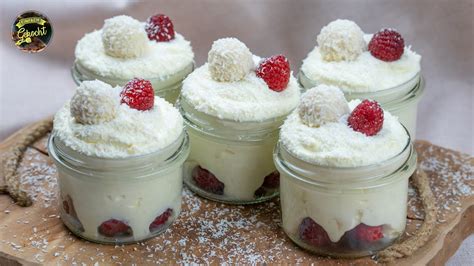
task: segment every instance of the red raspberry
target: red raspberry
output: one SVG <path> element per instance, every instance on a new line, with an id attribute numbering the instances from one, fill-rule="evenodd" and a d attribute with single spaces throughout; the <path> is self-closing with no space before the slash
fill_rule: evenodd
<path id="1" fill-rule="evenodd" d="M 98 231 L 101 234 L 107 237 L 124 237 L 133 235 L 133 233 L 131 227 L 125 223 L 119 220 L 113 219 L 111 219 L 104 222 L 99 226 Z"/>
<path id="2" fill-rule="evenodd" d="M 127 83 L 120 94 L 121 99 L 121 103 L 125 103 L 131 108 L 143 111 L 152 109 L 154 105 L 154 91 L 150 81 L 137 78 L 135 78 Z"/>
<path id="3" fill-rule="evenodd" d="M 375 101 L 364 100 L 353 110 L 348 119 L 349 126 L 354 130 L 362 133 L 368 136 L 372 136 L 377 134 L 382 128 L 384 119 L 384 115 L 383 110 L 377 102 Z"/>
<path id="4" fill-rule="evenodd" d="M 308 217 L 304 218 L 299 226 L 299 235 L 301 239 L 308 244 L 318 247 L 326 245 L 332 243 L 326 231 L 318 224 L 312 219 Z"/>
<path id="5" fill-rule="evenodd" d="M 63 200 L 62 205 L 63 203 L 63 209 L 68 216 L 69 223 L 71 223 L 74 228 L 79 231 L 84 232 L 84 229 L 82 224 L 79 219 L 75 209 L 73 201 L 70 195 L 67 195 Z"/>
<path id="6" fill-rule="evenodd" d="M 369 226 L 365 224 L 362 223 L 353 229 L 354 233 L 354 237 L 355 237 L 357 241 L 362 241 L 368 243 L 374 242 L 384 237 L 383 232 L 383 227 L 381 226 Z"/>
<path id="7" fill-rule="evenodd" d="M 285 56 L 281 55 L 276 55 L 269 58 L 262 60 L 256 70 L 256 75 L 264 80 L 270 89 L 279 92 L 283 91 L 287 87 L 290 77 L 290 66 L 289 62 Z"/>
<path id="8" fill-rule="evenodd" d="M 173 211 L 171 208 L 168 208 L 167 210 L 160 215 L 156 217 L 154 221 L 149 225 L 149 228 L 150 232 L 153 232 L 161 228 L 168 220 L 171 215 L 172 215 Z"/>
<path id="9" fill-rule="evenodd" d="M 338 243 L 339 245 L 344 246 L 352 250 L 365 250 L 370 249 L 377 248 L 379 244 L 377 241 L 381 240 L 384 237 L 383 232 L 383 226 L 369 226 L 362 223 L 357 226 L 343 235 Z"/>
<path id="10" fill-rule="evenodd" d="M 280 182 L 280 175 L 278 171 L 275 171 L 269 174 L 270 175 L 265 176 L 263 184 L 255 191 L 254 195 L 257 197 L 261 197 L 267 194 L 267 191 L 273 191 L 277 188 L 279 187 Z"/>
<path id="11" fill-rule="evenodd" d="M 146 24 L 145 29 L 150 40 L 154 40 L 158 42 L 166 42 L 171 40 L 175 38 L 175 33 L 173 24 L 170 18 L 163 14 L 158 14 L 148 18 Z"/>
<path id="12" fill-rule="evenodd" d="M 198 186 L 203 189 L 210 192 L 215 194 L 222 195 L 224 191 L 224 183 L 220 182 L 211 172 L 206 169 L 205 169 L 200 166 L 196 166 L 193 170 L 192 172 L 192 176 L 197 185 Z"/>
<path id="13" fill-rule="evenodd" d="M 265 176 L 264 181 L 262 186 L 268 188 L 278 188 L 280 184 L 280 175 L 278 171 L 275 171 L 269 174 L 270 175 Z"/>
<path id="14" fill-rule="evenodd" d="M 70 214 L 70 210 L 71 211 L 69 206 L 68 201 L 64 200 L 63 203 L 63 208 L 65 212 L 65 213 Z"/>
<path id="15" fill-rule="evenodd" d="M 383 29 L 378 32 L 374 34 L 371 40 L 368 45 L 368 49 L 374 57 L 387 62 L 398 60 L 402 55 L 404 51 L 404 40 L 400 34 L 396 31 L 392 29 Z"/>

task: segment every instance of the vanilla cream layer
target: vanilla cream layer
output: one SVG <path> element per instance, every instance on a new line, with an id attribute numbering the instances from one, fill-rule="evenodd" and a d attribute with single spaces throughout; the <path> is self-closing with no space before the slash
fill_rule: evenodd
<path id="1" fill-rule="evenodd" d="M 211 140 L 207 137 L 204 137 L 193 129 L 188 129 L 190 139 L 191 151 L 186 164 L 198 165 L 210 171 L 220 181 L 225 184 L 223 196 L 227 199 L 244 200 L 251 200 L 255 199 L 254 193 L 263 183 L 265 176 L 275 171 L 272 155 L 273 149 L 277 141 L 276 137 L 256 144 L 244 143 L 234 143 L 216 140 Z"/>
<path id="2" fill-rule="evenodd" d="M 340 88 L 345 92 L 372 92 L 384 90 L 400 86 L 417 77 L 420 71 L 421 65 L 421 57 L 409 47 L 405 47 L 404 52 L 400 59 L 392 62 L 386 62 L 378 59 L 372 56 L 369 51 L 365 51 L 353 61 L 325 61 L 320 54 L 319 48 L 317 45 L 307 56 L 303 61 L 301 70 L 304 74 L 311 82 L 306 82 L 305 87 L 320 84 L 334 85 Z M 367 44 L 373 36 L 367 33 L 364 37 Z"/>
<path id="3" fill-rule="evenodd" d="M 133 240 L 139 240 L 147 238 L 150 234 L 149 227 L 156 217 L 160 215 L 170 207 L 173 211 L 172 215 L 168 221 L 174 220 L 179 214 L 181 207 L 182 175 L 182 167 L 178 167 L 162 176 L 156 176 L 143 180 L 128 180 L 122 181 L 117 179 L 108 181 L 109 182 L 84 178 L 79 178 L 72 176 L 65 172 L 59 172 L 59 181 L 61 194 L 65 196 L 69 195 L 72 199 L 76 213 L 85 231 L 81 234 L 87 238 L 100 240 L 105 237 L 98 234 L 98 228 L 101 223 L 110 219 L 117 219 L 125 222 L 133 229 Z"/>
<path id="4" fill-rule="evenodd" d="M 343 193 L 336 193 L 333 191 L 323 191 L 315 190 L 310 187 L 304 187 L 289 180 L 290 178 L 284 173 L 280 172 L 281 178 L 280 194 L 282 211 L 283 227 L 286 232 L 298 238 L 298 228 L 304 218 L 309 217 L 325 229 L 329 236 L 332 242 L 337 242 L 343 235 L 347 231 L 352 229 L 361 223 L 371 226 L 377 226 L 384 225 L 383 230 L 386 237 L 393 238 L 397 237 L 403 232 L 406 222 L 408 180 L 408 176 L 400 179 L 396 182 L 389 185 L 373 189 L 368 189 L 358 193 L 345 192 Z"/>
<path id="5" fill-rule="evenodd" d="M 163 42 L 149 41 L 147 52 L 141 57 L 128 59 L 112 57 L 106 54 L 103 47 L 101 36 L 101 30 L 97 30 L 87 34 L 81 39 L 78 42 L 75 50 L 76 64 L 88 74 L 91 78 L 100 77 L 99 79 L 110 79 L 129 80 L 136 77 L 147 79 L 158 79 L 165 80 L 169 78 L 193 64 L 194 56 L 190 42 L 184 39 L 182 35 L 175 33 L 175 39 L 168 42 Z"/>

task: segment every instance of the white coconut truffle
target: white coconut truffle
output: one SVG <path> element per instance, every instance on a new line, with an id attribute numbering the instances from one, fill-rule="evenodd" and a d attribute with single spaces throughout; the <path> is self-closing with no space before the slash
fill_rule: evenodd
<path id="1" fill-rule="evenodd" d="M 329 61 L 339 61 L 344 60 L 351 61 L 355 59 L 366 50 L 366 44 L 363 37 L 364 33 L 354 21 L 338 19 L 330 23 L 321 29 L 320 33 L 317 37 L 317 42 L 319 46 L 319 50 L 324 60 Z"/>
<path id="2" fill-rule="evenodd" d="M 222 82 L 230 82 L 242 80 L 254 67 L 254 63 L 252 59 L 252 54 L 245 44 L 235 38 L 224 38 L 214 41 L 214 42 L 208 54 L 208 60 L 209 72 L 214 80 Z"/>
<path id="3" fill-rule="evenodd" d="M 318 127 L 329 122 L 336 122 L 344 115 L 349 113 L 350 109 L 342 91 L 338 88 L 334 86 L 324 85 L 319 85 L 312 88 L 302 94 L 300 104 L 298 108 L 299 115 L 303 123 L 311 127 Z"/>
<path id="4" fill-rule="evenodd" d="M 148 38 L 143 24 L 137 20 L 128 16 L 122 15 L 120 16 L 116 16 L 105 20 L 102 30 L 102 40 L 104 49 L 106 54 L 113 57 L 124 58 L 134 58 L 139 57 L 145 53 L 148 47 Z"/>
<path id="5" fill-rule="evenodd" d="M 98 80 L 92 81 L 85 81 L 80 84 L 70 102 L 70 111 L 76 122 L 83 124 L 96 124 L 109 121 L 115 118 L 119 102 L 119 97 L 117 92 L 110 85 Z"/>

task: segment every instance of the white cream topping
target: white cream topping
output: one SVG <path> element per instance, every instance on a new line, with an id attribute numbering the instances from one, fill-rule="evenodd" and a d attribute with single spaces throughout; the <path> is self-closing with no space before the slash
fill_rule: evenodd
<path id="1" fill-rule="evenodd" d="M 398 86 L 408 81 L 416 76 L 420 71 L 421 56 L 415 52 L 409 47 L 405 47 L 404 52 L 400 59 L 392 62 L 386 62 L 378 59 L 372 56 L 369 51 L 365 51 L 352 61 L 334 61 L 328 62 L 323 59 L 320 52 L 320 49 L 317 45 L 308 55 L 304 61 L 301 69 L 304 74 L 311 80 L 321 84 L 333 85 L 341 88 L 346 92 L 370 92 L 384 90 Z M 367 33 L 364 37 L 367 44 L 373 36 Z"/>
<path id="2" fill-rule="evenodd" d="M 347 125 L 347 119 L 348 115 L 343 116 L 338 122 L 333 122 L 327 123 L 319 127 L 309 127 L 303 123 L 298 113 L 295 110 L 287 119 L 281 129 L 280 139 L 285 148 L 296 157 L 310 163 L 320 165 L 340 167 L 353 167 L 369 165 L 374 163 L 381 162 L 394 157 L 402 151 L 407 144 L 408 140 L 408 136 L 403 126 L 399 123 L 398 118 L 385 111 L 383 127 L 376 135 L 369 137 L 362 133 L 355 131 Z M 361 102 L 358 100 L 354 100 L 348 103 L 351 111 Z"/>
<path id="3" fill-rule="evenodd" d="M 177 33 L 175 35 L 175 39 L 168 42 L 147 41 L 148 48 L 144 54 L 136 58 L 118 58 L 110 56 L 105 53 L 101 35 L 103 30 L 98 30 L 87 34 L 78 42 L 75 51 L 76 63 L 87 70 L 102 77 L 127 80 L 136 77 L 148 79 L 165 79 L 169 76 L 185 68 L 193 63 L 194 55 L 189 41 L 185 40 L 183 36 Z"/>
<path id="4" fill-rule="evenodd" d="M 171 144 L 179 137 L 183 130 L 183 120 L 178 110 L 161 98 L 155 96 L 155 103 L 153 109 L 146 111 L 141 111 L 130 108 L 125 104 L 121 104 L 117 107 L 115 119 L 102 123 L 90 125 L 77 123 L 70 112 L 70 102 L 67 102 L 56 114 L 54 120 L 54 131 L 57 137 L 66 145 L 76 151 L 87 155 L 105 158 L 120 158 L 132 156 L 142 155 L 154 152 Z M 120 101 L 118 97 L 121 88 L 116 87 L 110 92 L 116 94 L 117 101 Z"/>
<path id="5" fill-rule="evenodd" d="M 295 78 L 291 75 L 287 88 L 281 92 L 277 92 L 270 89 L 263 79 L 257 77 L 253 70 L 248 74 L 242 80 L 234 82 L 218 82 L 211 78 L 207 63 L 197 69 L 186 78 L 183 83 L 182 93 L 182 97 L 198 111 L 223 119 L 227 119 L 241 122 L 246 121 L 261 121 L 285 115 L 295 108 L 298 104 L 300 93 L 300 88 Z M 254 56 L 254 62 L 256 66 L 260 58 Z"/>

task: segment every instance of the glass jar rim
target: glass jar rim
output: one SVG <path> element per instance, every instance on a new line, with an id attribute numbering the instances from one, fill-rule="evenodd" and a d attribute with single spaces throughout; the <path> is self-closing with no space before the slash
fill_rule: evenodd
<path id="1" fill-rule="evenodd" d="M 353 184 L 358 183 L 365 183 L 386 178 L 401 170 L 406 163 L 414 158 L 416 159 L 416 152 L 413 146 L 407 129 L 402 125 L 407 133 L 408 137 L 407 143 L 401 151 L 392 157 L 382 161 L 367 165 L 352 167 L 340 167 L 314 164 L 301 159 L 297 157 L 290 152 L 279 142 L 275 148 L 273 157 L 277 168 L 282 168 L 288 172 L 292 177 L 309 184 L 314 185 L 328 186 L 329 185 L 340 185 L 341 182 L 349 182 Z M 317 173 L 330 173 L 338 177 L 325 180 L 318 180 L 308 176 L 313 176 Z M 364 176 L 361 178 L 354 178 L 353 175 L 358 172 L 371 173 L 373 174 Z M 292 162 L 304 166 L 302 167 L 297 167 Z M 377 170 L 381 172 L 377 174 L 373 173 Z"/>
<path id="2" fill-rule="evenodd" d="M 132 172 L 149 167 L 153 167 L 159 170 L 164 170 L 171 163 L 181 159 L 183 162 L 189 152 L 189 137 L 184 129 L 179 137 L 172 143 L 165 147 L 151 153 L 120 158 L 108 158 L 86 155 L 82 153 L 78 152 L 67 146 L 60 140 L 56 140 L 56 136 L 53 132 L 48 140 L 48 152 L 54 161 L 71 171 L 81 173 L 89 176 L 91 172 L 103 172 L 108 170 L 119 171 L 125 173 Z M 88 172 L 86 173 L 80 169 L 84 169 Z"/>
<path id="3" fill-rule="evenodd" d="M 198 113 L 203 117 L 205 117 L 209 119 L 214 119 L 228 123 L 241 124 L 254 124 L 259 125 L 257 124 L 272 122 L 281 121 L 285 120 L 289 113 L 291 113 L 294 109 L 292 110 L 287 114 L 262 120 L 257 120 L 241 121 L 230 119 L 224 118 L 220 118 L 216 116 L 208 114 L 198 110 L 188 103 L 185 98 L 181 95 L 180 95 L 179 99 L 176 104 L 179 108 L 184 106 L 186 107 L 182 110 L 188 111 L 186 110 L 191 110 Z"/>
<path id="4" fill-rule="evenodd" d="M 381 90 L 376 91 L 358 92 L 352 92 L 341 88 L 345 95 L 349 95 L 353 98 L 364 99 L 378 99 L 379 97 L 390 96 L 394 98 L 386 103 L 393 104 L 410 100 L 415 100 L 420 98 L 424 90 L 425 84 L 425 80 L 421 74 L 421 70 L 414 74 L 411 78 L 404 82 L 395 86 Z M 300 70 L 298 74 L 298 80 L 300 84 L 303 88 L 309 89 L 304 86 L 302 80 L 305 79 L 312 83 L 316 83 L 314 86 L 318 85 L 318 83 L 308 77 L 304 72 L 305 71 Z M 413 85 L 401 91 L 404 92 L 402 98 L 395 94 L 400 93 L 400 90 L 400 89 L 413 83 Z"/>
<path id="5" fill-rule="evenodd" d="M 229 119 L 222 119 L 216 116 L 210 115 L 200 111 L 186 101 L 186 99 L 181 95 L 176 103 L 176 106 L 180 111 L 187 125 L 198 131 L 215 138 L 241 142 L 261 141 L 270 134 L 276 134 L 286 118 L 288 114 L 260 121 L 237 121 Z"/>
<path id="6" fill-rule="evenodd" d="M 104 76 L 92 73 L 89 71 L 79 63 L 75 61 L 71 69 L 71 74 L 76 85 L 80 85 L 81 82 L 85 80 L 92 80 L 97 79 L 109 84 L 115 84 L 119 86 L 126 84 L 130 79 L 123 79 L 110 76 Z M 175 82 L 168 84 L 162 88 L 154 88 L 164 92 L 168 88 L 173 89 L 177 83 L 181 83 L 184 78 L 195 69 L 195 62 L 193 61 L 175 73 L 166 76 L 160 77 L 138 77 L 146 79 L 155 84 L 161 82 L 169 81 L 181 76 L 182 72 L 185 73 L 182 79 L 179 79 Z"/>

